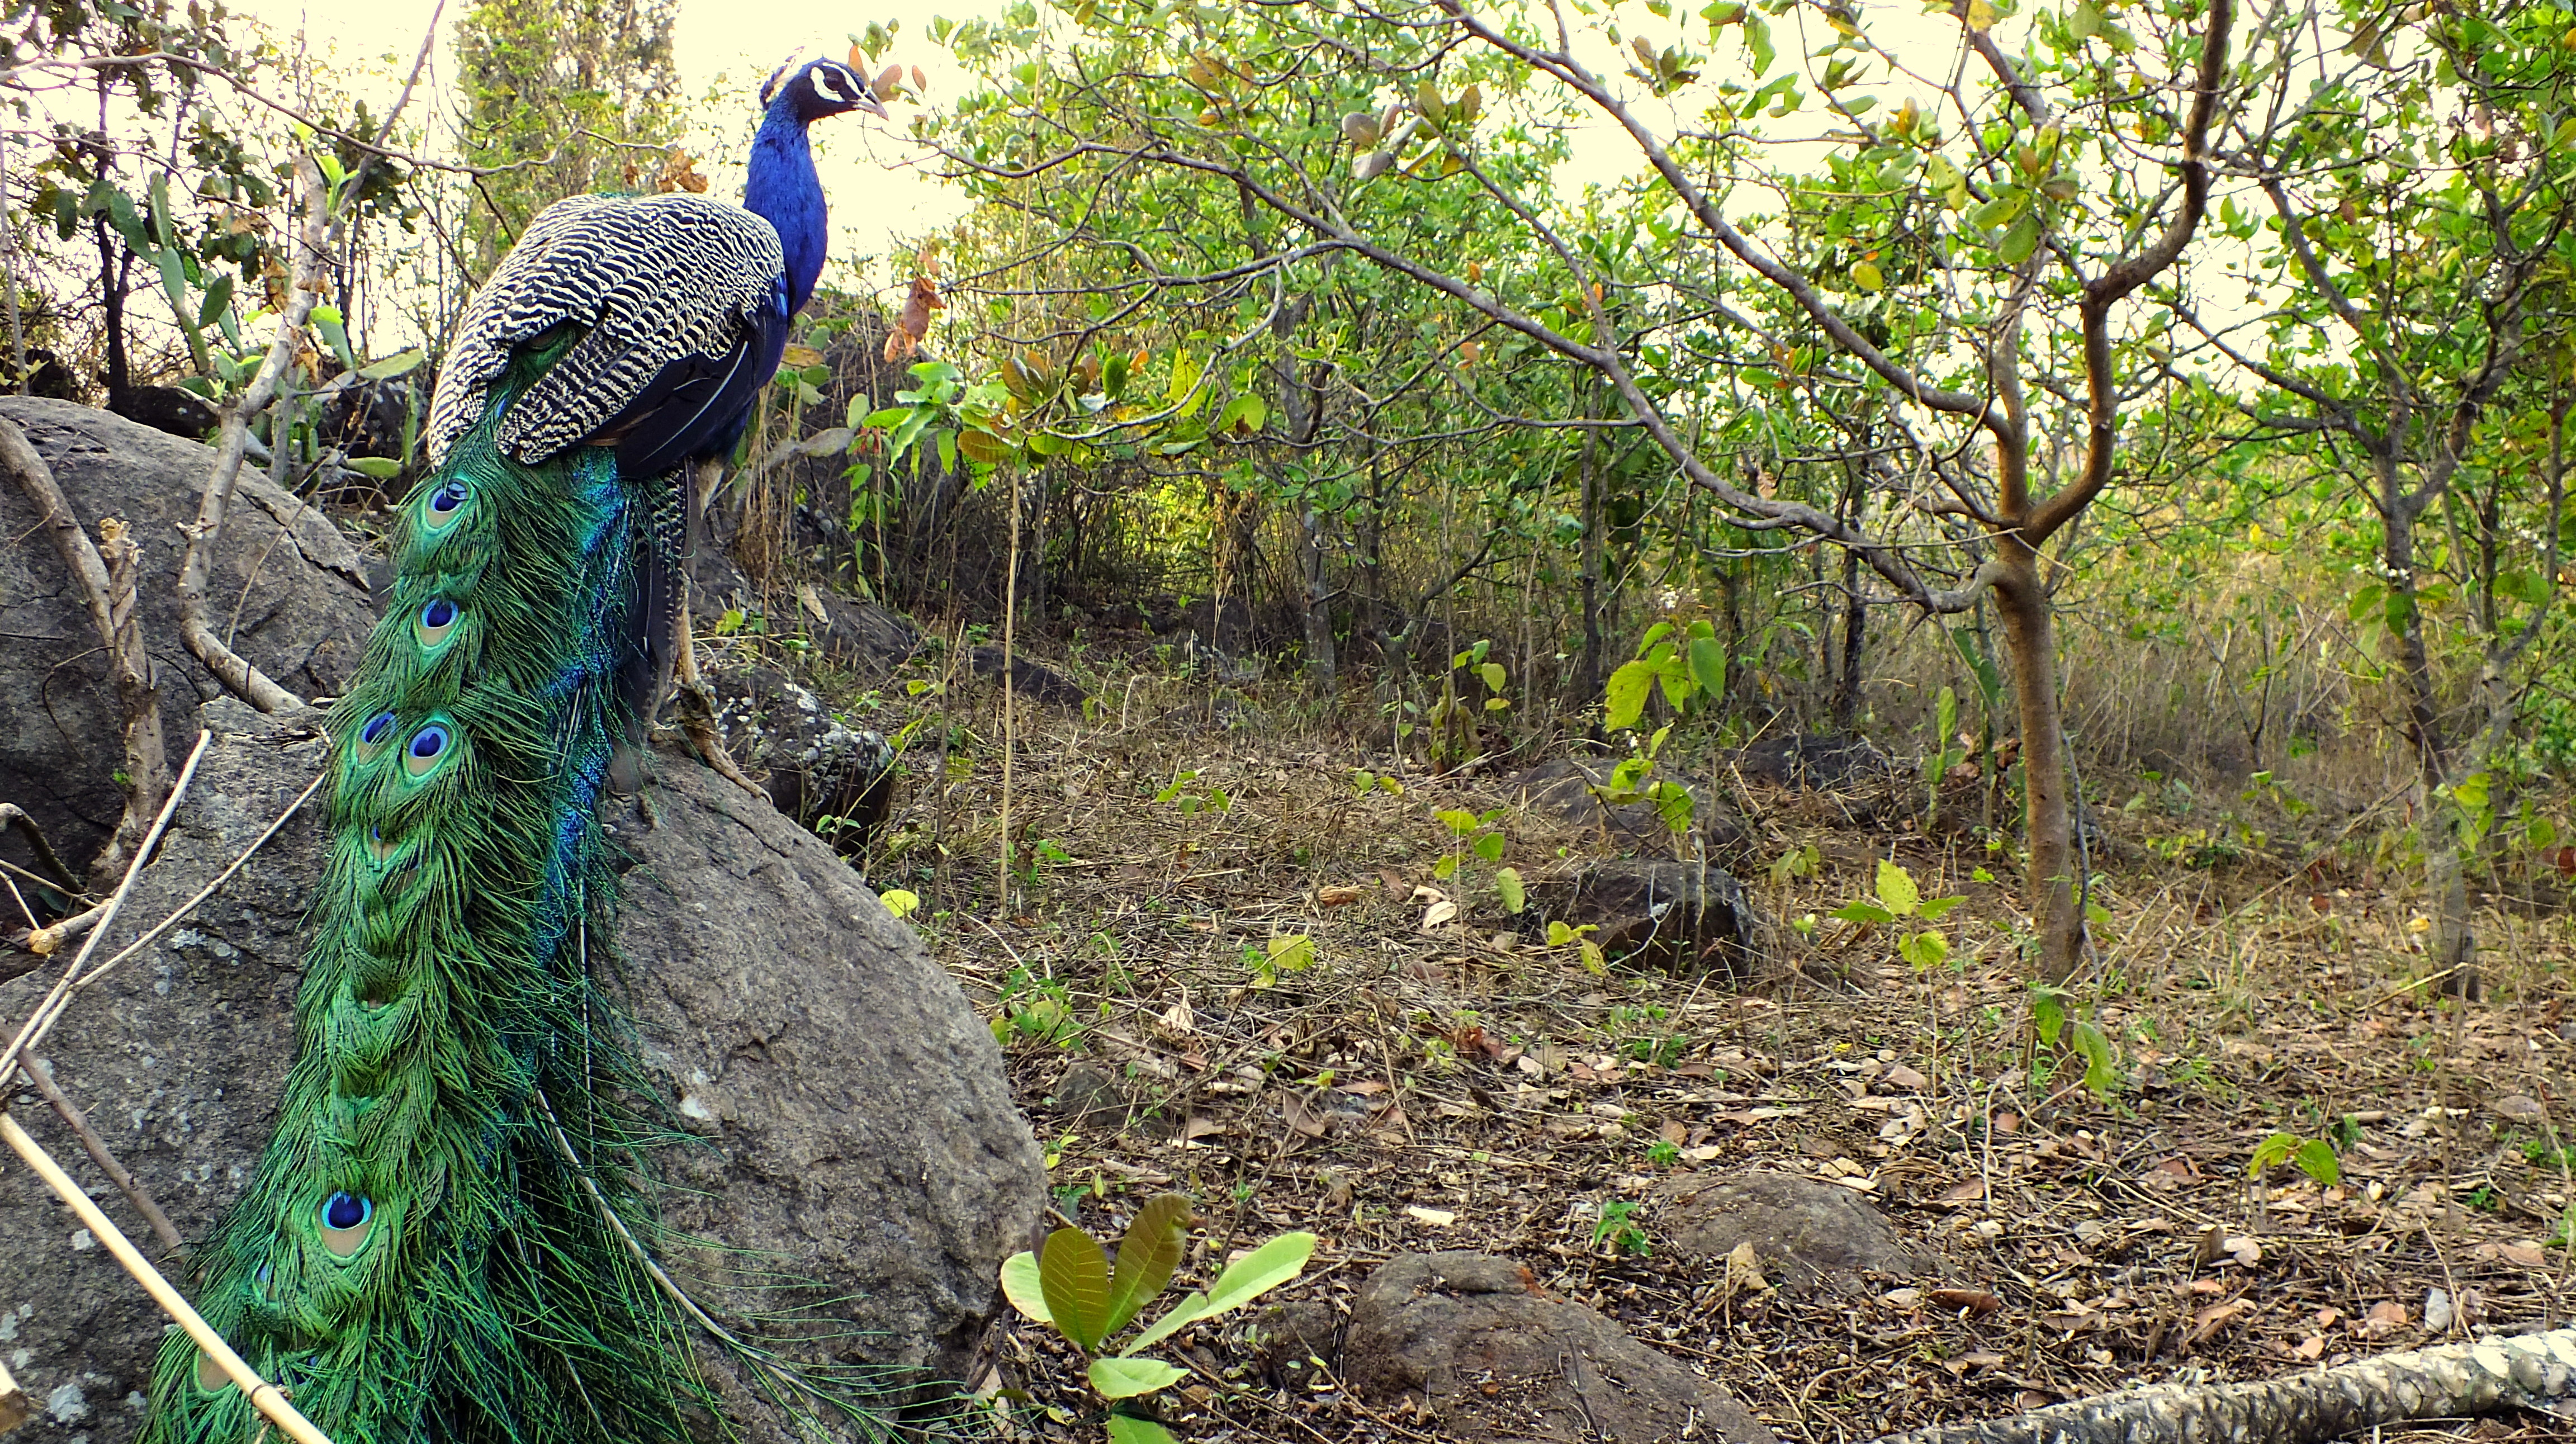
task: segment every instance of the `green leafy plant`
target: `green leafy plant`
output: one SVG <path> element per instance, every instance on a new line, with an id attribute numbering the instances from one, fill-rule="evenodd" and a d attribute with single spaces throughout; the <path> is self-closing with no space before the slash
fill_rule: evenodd
<path id="1" fill-rule="evenodd" d="M 1266 990 L 1276 985 L 1280 974 L 1299 972 L 1313 965 L 1317 957 L 1313 937 L 1307 933 L 1272 937 L 1260 946 L 1246 944 L 1242 954 L 1244 963 L 1252 975 L 1252 987 Z"/>
<path id="2" fill-rule="evenodd" d="M 1676 713 L 1687 716 L 1697 704 L 1723 696 L 1726 676 L 1726 659 L 1711 622 L 1695 619 L 1679 630 L 1670 622 L 1654 623 L 1642 636 L 1636 658 L 1616 668 L 1605 684 L 1605 724 L 1614 730 L 1639 727 L 1647 701 L 1658 686 Z"/>
<path id="3" fill-rule="evenodd" d="M 1642 727 L 1646 705 L 1658 689 L 1677 715 L 1688 718 L 1724 693 L 1727 660 L 1711 623 L 1702 619 L 1678 628 L 1671 622 L 1657 622 L 1644 632 L 1635 658 L 1614 670 L 1604 687 L 1605 724 L 1611 729 L 1633 731 Z M 1674 730 L 1667 724 L 1644 736 L 1594 791 L 1606 805 L 1619 806 L 1641 801 L 1651 804 L 1676 839 L 1690 830 L 1697 800 L 1684 782 L 1654 774 Z"/>
<path id="4" fill-rule="evenodd" d="M 1173 805 L 1183 815 L 1193 815 L 1204 811 L 1229 812 L 1231 807 L 1231 797 L 1225 790 L 1211 783 L 1201 784 L 1201 772 L 1195 769 L 1176 771 L 1173 781 L 1155 794 L 1154 802 Z"/>
<path id="5" fill-rule="evenodd" d="M 1391 775 L 1379 774 L 1368 769 L 1355 768 L 1350 772 L 1349 779 L 1354 797 L 1365 797 L 1374 792 L 1382 792 L 1400 797 L 1405 790 L 1400 780 Z"/>
<path id="6" fill-rule="evenodd" d="M 1421 714 L 1428 737 L 1429 756 L 1435 768 L 1455 767 L 1472 760 L 1476 753 L 1474 717 L 1506 711 L 1512 703 L 1503 694 L 1509 676 L 1501 663 L 1490 660 L 1491 640 L 1482 640 L 1454 655 L 1442 676 L 1440 693 Z M 1482 683 L 1488 695 L 1478 704 L 1466 694 L 1461 681 L 1470 677 Z M 1408 736 L 1414 730 L 1412 724 L 1398 724 L 1398 737 Z"/>
<path id="7" fill-rule="evenodd" d="M 1036 977 L 1023 967 L 1014 967 L 1007 976 L 999 1002 L 1001 1006 L 989 1025 L 996 1041 L 1006 1045 L 1014 1041 L 1049 1044 L 1069 1049 L 1078 1046 L 1083 1026 L 1072 1005 L 1069 991 L 1060 980 Z"/>
<path id="8" fill-rule="evenodd" d="M 1785 851 L 1769 865 L 1769 876 L 1775 886 L 1785 887 L 1794 879 L 1813 878 L 1821 866 L 1821 854 L 1815 843 L 1808 843 Z"/>
<path id="9" fill-rule="evenodd" d="M 1651 1253 L 1651 1241 L 1643 1227 L 1635 1221 L 1634 1216 L 1639 1206 L 1634 1200 L 1603 1200 L 1591 1241 L 1596 1248 L 1606 1243 L 1616 1252 L 1642 1258 Z"/>
<path id="10" fill-rule="evenodd" d="M 2340 1164 L 2338 1152 L 2332 1141 L 2324 1137 L 2302 1139 L 2291 1132 L 2275 1132 L 2260 1142 L 2252 1152 L 2248 1167 L 2248 1178 L 2259 1179 L 2271 1169 L 2285 1162 L 2292 1163 L 2321 1186 L 2332 1186 L 2340 1181 Z"/>
<path id="11" fill-rule="evenodd" d="M 1963 895 L 1926 899 L 1908 870 L 1889 859 L 1879 860 L 1873 898 L 1853 900 L 1830 914 L 1835 919 L 1860 925 L 1893 926 L 1910 920 L 1931 924 L 1964 901 Z M 1920 972 L 1927 972 L 1948 959 L 1950 946 L 1944 933 L 1928 926 L 1908 932 L 1900 928 L 1899 955 Z"/>
<path id="12" fill-rule="evenodd" d="M 1584 967 L 1595 975 L 1607 973 L 1604 950 L 1589 936 L 1598 931 L 1598 924 L 1570 925 L 1561 920 L 1550 920 L 1547 930 L 1547 945 L 1551 948 L 1575 948 Z"/>
<path id="13" fill-rule="evenodd" d="M 1141 1400 L 1188 1377 L 1186 1369 L 1141 1354 L 1182 1328 L 1235 1310 L 1300 1276 L 1318 1241 L 1313 1233 L 1291 1232 L 1269 1240 L 1226 1267 L 1205 1292 L 1194 1292 L 1111 1352 L 1110 1344 L 1167 1286 L 1180 1261 L 1193 1215 L 1188 1200 L 1167 1193 L 1145 1203 L 1120 1241 L 1114 1266 L 1102 1244 L 1080 1228 L 1061 1228 L 1050 1234 L 1039 1251 L 1017 1253 L 1002 1265 L 1001 1282 L 1008 1299 L 1025 1317 L 1054 1328 L 1088 1357 L 1087 1381 L 1107 1406 L 1106 1433 L 1112 1444 L 1174 1444 L 1174 1438 L 1159 1422 L 1130 1411 Z"/>
<path id="14" fill-rule="evenodd" d="M 1943 686 L 1937 695 L 1932 735 L 1932 747 L 1922 760 L 1927 789 L 1926 825 L 1928 829 L 1938 818 L 1941 787 L 1946 776 L 1966 760 L 1967 752 L 1955 744 L 1957 713 L 1957 696 L 1951 687 Z"/>
<path id="15" fill-rule="evenodd" d="M 1451 849 L 1433 865 L 1435 878 L 1446 881 L 1460 874 L 1470 859 L 1489 865 L 1500 862 L 1508 843 L 1499 823 L 1512 810 L 1505 806 L 1478 813 L 1460 809 L 1442 809 L 1434 815 L 1451 832 Z M 1491 880 L 1507 912 L 1517 915 L 1526 905 L 1525 888 L 1516 868 L 1502 867 L 1496 869 Z"/>
<path id="16" fill-rule="evenodd" d="M 2084 1087 L 2097 1098 L 2108 1099 L 2118 1090 L 2119 1080 L 2114 1053 L 2107 1036 L 2092 1021 L 2071 1016 L 2072 996 L 2066 989 L 2039 982 L 2031 987 L 2033 1019 L 2041 1045 L 2056 1048 L 2062 1039 L 2069 1050 L 2085 1061 Z"/>

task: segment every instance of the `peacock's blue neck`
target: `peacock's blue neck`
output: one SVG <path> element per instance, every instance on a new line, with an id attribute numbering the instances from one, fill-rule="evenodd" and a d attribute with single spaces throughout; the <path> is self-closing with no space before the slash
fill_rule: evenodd
<path id="1" fill-rule="evenodd" d="M 783 98 L 770 106 L 752 144 L 744 202 L 745 208 L 769 221 L 782 240 L 790 313 L 802 308 L 815 288 L 824 262 L 828 236 L 826 203 L 813 161 L 805 126 Z"/>

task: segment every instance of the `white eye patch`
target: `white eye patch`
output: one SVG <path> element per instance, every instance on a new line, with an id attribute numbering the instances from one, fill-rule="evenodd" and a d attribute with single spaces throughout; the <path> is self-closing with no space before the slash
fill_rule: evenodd
<path id="1" fill-rule="evenodd" d="M 840 87 L 837 74 L 830 68 L 818 68 L 810 73 L 810 84 L 819 97 L 834 103 L 845 103 L 851 98 Z"/>

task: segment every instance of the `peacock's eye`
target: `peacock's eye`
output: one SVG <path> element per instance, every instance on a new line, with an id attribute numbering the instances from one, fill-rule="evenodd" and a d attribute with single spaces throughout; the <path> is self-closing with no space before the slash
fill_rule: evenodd
<path id="1" fill-rule="evenodd" d="M 430 723 L 413 734 L 408 744 L 403 762 L 405 774 L 414 781 L 428 777 L 439 765 L 450 747 L 451 739 L 447 726 L 441 723 Z"/>
<path id="2" fill-rule="evenodd" d="M 460 612 L 454 603 L 444 598 L 434 598 L 424 605 L 418 615 L 416 626 L 417 639 L 424 648 L 436 648 L 447 640 L 460 617 Z"/>
<path id="3" fill-rule="evenodd" d="M 395 718 L 393 712 L 387 711 L 374 715 L 363 727 L 360 739 L 363 745 L 371 748 L 381 746 L 389 737 L 395 726 Z"/>
<path id="4" fill-rule="evenodd" d="M 353 1257 L 366 1242 L 371 1230 L 373 1207 L 371 1199 L 340 1191 L 331 1195 L 321 1206 L 320 1219 L 323 1245 L 336 1256 L 344 1259 Z"/>
<path id="5" fill-rule="evenodd" d="M 432 494 L 429 500 L 429 507 L 434 514 L 443 517 L 450 515 L 462 506 L 469 496 L 467 484 L 460 478 L 451 478 L 440 485 Z"/>

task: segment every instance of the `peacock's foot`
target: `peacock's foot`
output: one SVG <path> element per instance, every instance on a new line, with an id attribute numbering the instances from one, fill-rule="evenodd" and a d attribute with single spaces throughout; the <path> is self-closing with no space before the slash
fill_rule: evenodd
<path id="1" fill-rule="evenodd" d="M 712 690 L 700 679 L 680 683 L 674 694 L 681 729 L 693 748 L 710 768 L 756 797 L 768 798 L 767 792 L 743 773 L 731 757 L 716 727 Z"/>

